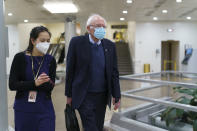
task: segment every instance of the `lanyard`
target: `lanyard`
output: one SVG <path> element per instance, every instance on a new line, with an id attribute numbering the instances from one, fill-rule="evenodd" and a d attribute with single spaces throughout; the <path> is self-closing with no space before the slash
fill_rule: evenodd
<path id="1" fill-rule="evenodd" d="M 36 74 L 36 76 L 34 70 L 34 66 L 32 54 L 31 53 L 32 66 L 32 71 L 34 76 L 34 80 L 36 80 L 40 71 L 42 65 L 44 60 L 44 56 L 43 55 L 42 61 L 40 65 Z"/>

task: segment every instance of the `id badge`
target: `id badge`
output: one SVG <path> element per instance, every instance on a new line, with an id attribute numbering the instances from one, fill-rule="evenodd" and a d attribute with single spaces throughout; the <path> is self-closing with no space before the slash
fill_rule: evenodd
<path id="1" fill-rule="evenodd" d="M 28 98 L 28 102 L 36 102 L 37 92 L 35 91 L 30 91 L 29 94 Z"/>

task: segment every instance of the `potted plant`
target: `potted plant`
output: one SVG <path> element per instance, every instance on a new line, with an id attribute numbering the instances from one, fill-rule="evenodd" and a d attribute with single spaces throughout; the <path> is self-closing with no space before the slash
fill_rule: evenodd
<path id="1" fill-rule="evenodd" d="M 182 109 L 178 109 L 173 107 L 169 107 L 164 111 L 162 112 L 161 116 L 161 120 L 166 122 L 166 126 L 168 127 L 172 124 L 175 124 L 177 121 L 187 123 L 193 125 L 193 131 L 197 131 L 197 112 L 190 111 L 186 111 Z M 173 89 L 175 93 L 179 93 L 183 94 L 183 95 L 175 100 L 175 102 L 183 104 L 189 104 L 187 105 L 197 106 L 197 89 L 190 89 L 182 87 L 174 87 Z"/>

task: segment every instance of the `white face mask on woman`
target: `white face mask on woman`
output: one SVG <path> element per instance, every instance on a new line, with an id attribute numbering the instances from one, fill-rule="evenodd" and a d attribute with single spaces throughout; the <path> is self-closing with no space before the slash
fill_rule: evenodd
<path id="1" fill-rule="evenodd" d="M 50 45 L 50 43 L 46 42 L 42 42 L 37 44 L 36 43 L 36 47 L 38 51 L 44 54 L 46 54 Z"/>

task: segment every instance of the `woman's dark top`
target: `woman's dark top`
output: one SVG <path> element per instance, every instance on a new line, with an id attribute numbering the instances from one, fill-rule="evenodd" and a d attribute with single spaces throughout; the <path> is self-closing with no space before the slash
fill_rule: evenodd
<path id="1" fill-rule="evenodd" d="M 9 80 L 9 86 L 10 90 L 15 91 L 16 91 L 15 103 L 14 104 L 14 109 L 19 111 L 30 112 L 54 112 L 54 111 L 51 99 L 51 91 L 53 90 L 55 81 L 56 69 L 56 62 L 54 58 L 50 55 L 46 54 L 44 57 L 43 63 L 40 69 L 38 76 L 42 73 L 44 72 L 45 73 L 50 77 L 51 81 L 45 83 L 37 87 L 35 85 L 34 77 L 32 69 L 32 61 L 31 56 L 25 54 L 25 52 L 21 52 L 21 53 L 16 54 L 12 63 Z M 34 68 L 34 72 L 37 73 L 39 66 L 43 58 L 42 56 L 32 56 L 33 58 Z M 37 91 L 37 93 L 36 102 L 28 102 L 28 99 L 29 91 Z"/>

